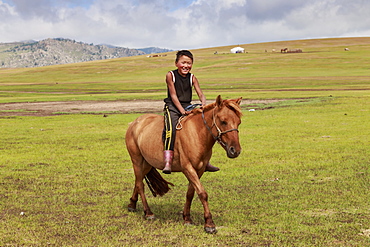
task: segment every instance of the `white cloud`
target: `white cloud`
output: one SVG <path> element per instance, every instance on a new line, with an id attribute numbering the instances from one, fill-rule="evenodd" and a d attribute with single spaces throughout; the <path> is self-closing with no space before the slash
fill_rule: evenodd
<path id="1" fill-rule="evenodd" d="M 368 14 L 370 7 L 370 2 L 361 0 L 354 0 L 350 2 L 342 0 L 215 0 L 181 0 L 81 0 L 0 0 L 0 42 L 6 42 L 33 39 L 37 40 L 56 37 L 65 37 L 89 43 L 105 43 L 135 48 L 152 46 L 156 46 L 173 49 L 187 49 L 246 43 L 318 37 L 365 36 L 370 36 L 370 18 Z"/>

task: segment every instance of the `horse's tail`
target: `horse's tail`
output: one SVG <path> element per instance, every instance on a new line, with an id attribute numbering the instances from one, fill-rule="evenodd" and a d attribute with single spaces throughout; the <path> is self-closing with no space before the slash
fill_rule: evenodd
<path id="1" fill-rule="evenodd" d="M 145 181 L 147 182 L 148 186 L 154 197 L 158 196 L 156 195 L 162 196 L 166 194 L 170 189 L 169 185 L 173 186 L 175 185 L 170 182 L 166 181 L 154 167 L 152 167 L 152 168 L 149 172 L 145 177 Z"/>

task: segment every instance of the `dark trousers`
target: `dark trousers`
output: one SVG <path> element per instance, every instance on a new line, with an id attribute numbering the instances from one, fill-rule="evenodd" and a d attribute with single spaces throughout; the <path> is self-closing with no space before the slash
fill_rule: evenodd
<path id="1" fill-rule="evenodd" d="M 179 111 L 174 105 L 170 104 L 166 104 L 164 107 L 164 131 L 163 135 L 164 143 L 164 150 L 174 150 L 174 146 L 176 135 L 176 127 L 178 120 L 182 115 Z M 185 104 L 182 104 L 184 108 L 189 105 L 191 104 L 189 103 Z"/>

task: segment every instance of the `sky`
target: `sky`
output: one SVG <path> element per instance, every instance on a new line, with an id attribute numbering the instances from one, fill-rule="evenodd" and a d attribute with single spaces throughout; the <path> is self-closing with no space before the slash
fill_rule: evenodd
<path id="1" fill-rule="evenodd" d="M 320 38 L 345 37 L 370 37 L 370 0 L 214 0 L 0 0 L 0 43 L 29 40 L 41 40 L 49 38 L 67 38 L 86 43 L 101 44 L 107 44 L 131 48 L 159 47 L 176 50 L 181 49 L 192 49 L 263 42 Z"/>

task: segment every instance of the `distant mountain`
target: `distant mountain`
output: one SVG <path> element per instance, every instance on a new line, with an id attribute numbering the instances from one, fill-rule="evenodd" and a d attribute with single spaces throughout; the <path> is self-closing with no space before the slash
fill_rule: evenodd
<path id="1" fill-rule="evenodd" d="M 155 47 L 150 47 L 146 48 L 141 48 L 137 50 L 143 51 L 146 54 L 163 53 L 166 52 L 170 52 L 173 50 L 166 49 Z"/>
<path id="2" fill-rule="evenodd" d="M 53 39 L 47 39 L 40 41 L 32 41 L 34 40 L 10 43 L 0 43 L 0 68 L 38 67 L 45 66 L 90 61 L 117 58 L 147 54 L 142 50 L 117 47 L 106 45 L 96 45 L 79 42 L 70 39 L 58 38 Z M 153 48 L 149 48 L 148 49 L 153 50 Z"/>

